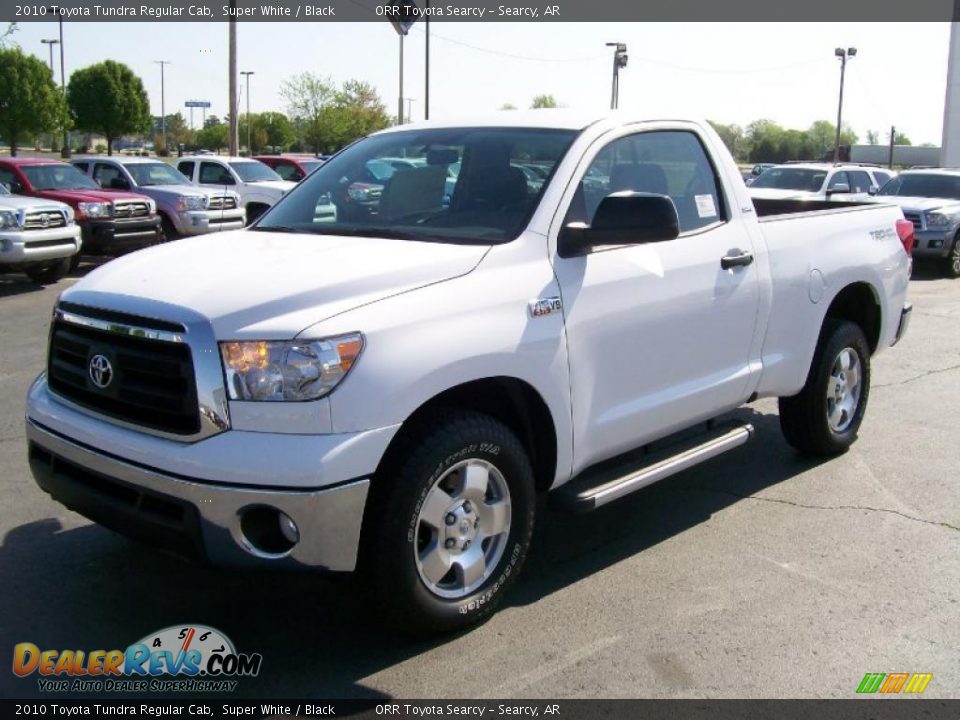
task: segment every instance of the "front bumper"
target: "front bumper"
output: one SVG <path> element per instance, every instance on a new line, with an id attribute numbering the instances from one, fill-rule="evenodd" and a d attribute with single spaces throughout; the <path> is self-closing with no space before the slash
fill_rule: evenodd
<path id="1" fill-rule="evenodd" d="M 946 258 L 952 246 L 954 234 L 956 227 L 939 230 L 916 230 L 915 235 L 915 241 L 912 253 L 914 257 L 923 258 Z"/>
<path id="2" fill-rule="evenodd" d="M 245 211 L 242 207 L 228 210 L 185 211 L 176 216 L 177 229 L 180 234 L 190 236 L 226 230 L 242 229 L 245 225 Z"/>
<path id="3" fill-rule="evenodd" d="M 161 223 L 160 217 L 156 215 L 146 217 L 106 219 L 87 219 L 81 222 L 81 226 L 84 252 L 95 253 L 110 253 L 142 247 L 159 239 Z"/>
<path id="4" fill-rule="evenodd" d="M 0 232 L 0 265 L 18 265 L 62 259 L 75 255 L 80 250 L 80 228 L 74 224 L 66 227 L 51 228 L 44 230 L 34 230 L 10 232 Z"/>
<path id="5" fill-rule="evenodd" d="M 217 565 L 276 567 L 352 571 L 355 567 L 364 507 L 370 480 L 359 479 L 320 489 L 272 489 L 205 483 L 127 461 L 68 438 L 29 419 L 26 424 L 31 470 L 38 485 L 60 503 L 100 524 L 179 555 L 207 561 Z M 260 509 L 284 512 L 299 527 L 299 541 L 285 552 L 266 551 L 246 534 L 242 520 L 247 512 Z"/>

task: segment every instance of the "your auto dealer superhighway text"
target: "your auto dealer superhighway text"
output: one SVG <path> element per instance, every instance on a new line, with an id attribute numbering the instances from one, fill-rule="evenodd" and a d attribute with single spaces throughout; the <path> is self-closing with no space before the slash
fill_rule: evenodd
<path id="1" fill-rule="evenodd" d="M 500 704 L 496 706 L 476 705 L 458 705 L 454 704 L 438 705 L 386 704 L 376 705 L 376 711 L 377 715 L 433 716 L 484 716 L 485 712 L 490 712 L 492 716 L 501 716 L 524 715 L 534 717 L 541 715 L 541 707 L 534 705 L 518 705 Z M 542 709 L 542 715 L 559 715 L 559 706 L 547 704 Z"/>

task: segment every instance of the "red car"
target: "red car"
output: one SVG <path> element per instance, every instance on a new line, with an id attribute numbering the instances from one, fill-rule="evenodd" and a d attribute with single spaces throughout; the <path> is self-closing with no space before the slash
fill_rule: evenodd
<path id="1" fill-rule="evenodd" d="M 315 157 L 307 155 L 260 155 L 253 158 L 267 165 L 280 175 L 283 180 L 298 182 L 322 165 L 324 161 Z"/>
<path id="2" fill-rule="evenodd" d="M 0 181 L 11 193 L 59 201 L 68 204 L 74 209 L 76 220 L 81 229 L 82 252 L 86 254 L 112 254 L 162 241 L 161 219 L 157 213 L 155 202 L 146 196 L 124 191 L 104 189 L 70 164 L 47 158 L 5 158 L 0 161 Z"/>

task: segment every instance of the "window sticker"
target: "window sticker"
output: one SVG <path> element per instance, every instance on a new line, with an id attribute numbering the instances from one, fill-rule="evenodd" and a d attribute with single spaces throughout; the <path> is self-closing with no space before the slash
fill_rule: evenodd
<path id="1" fill-rule="evenodd" d="M 695 200 L 699 217 L 702 218 L 711 218 L 717 216 L 717 212 L 713 197 L 710 193 L 703 195 L 696 195 Z"/>

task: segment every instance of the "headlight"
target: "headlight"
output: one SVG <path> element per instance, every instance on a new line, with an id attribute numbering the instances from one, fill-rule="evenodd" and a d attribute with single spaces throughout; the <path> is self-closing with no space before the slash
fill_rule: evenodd
<path id="1" fill-rule="evenodd" d="M 332 391 L 347 374 L 356 361 L 363 347 L 363 336 L 355 333 L 317 340 L 231 342 L 220 342 L 220 350 L 225 371 L 229 396 L 233 400 L 270 401 L 302 401 L 318 399 Z"/>
<path id="2" fill-rule="evenodd" d="M 182 211 L 196 211 L 206 209 L 208 198 L 204 196 L 181 196 L 178 200 L 178 208 Z"/>
<path id="3" fill-rule="evenodd" d="M 110 214 L 110 203 L 106 202 L 78 202 L 78 208 L 81 213 L 91 218 L 108 217 Z"/>
<path id="4" fill-rule="evenodd" d="M 944 227 L 949 225 L 951 221 L 951 217 L 938 212 L 932 212 L 926 214 L 927 227 Z"/>
<path id="5" fill-rule="evenodd" d="M 75 220 L 75 213 L 71 207 L 67 206 L 64 210 L 64 219 L 66 225 L 72 225 Z"/>
<path id="6" fill-rule="evenodd" d="M 19 220 L 16 212 L 12 211 L 0 210 L 0 230 L 19 228 L 20 226 Z"/>

